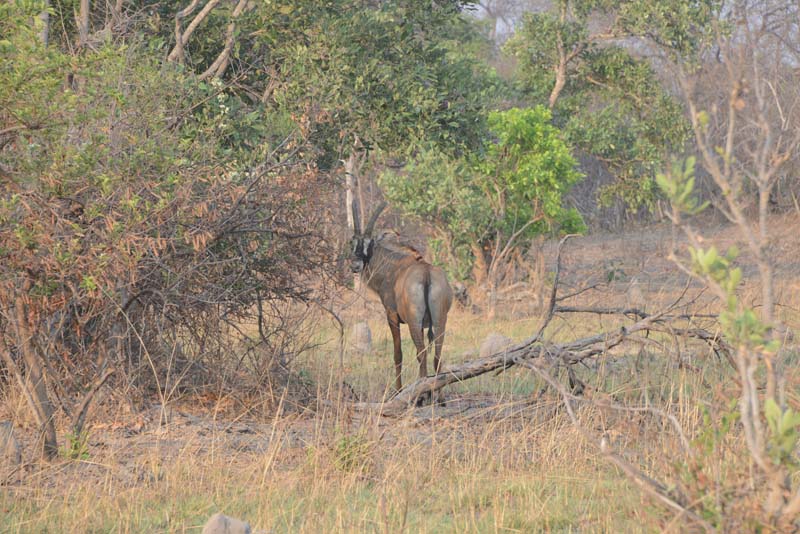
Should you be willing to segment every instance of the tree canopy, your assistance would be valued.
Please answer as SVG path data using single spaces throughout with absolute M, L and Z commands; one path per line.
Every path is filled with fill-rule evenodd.
M 581 176 L 561 133 L 550 122 L 550 112 L 542 106 L 532 108 L 489 113 L 488 120 L 490 134 L 481 150 L 460 158 L 453 158 L 433 148 L 426 150 L 404 169 L 402 176 L 394 172 L 385 173 L 380 181 L 388 198 L 410 214 L 419 216 L 438 230 L 458 275 L 464 278 L 475 263 L 488 266 L 508 244 L 515 247 L 536 234 L 557 227 L 569 232 L 582 230 L 583 226 L 580 216 L 574 209 L 564 209 L 561 198 Z
M 656 194 L 653 178 L 669 153 L 683 150 L 689 138 L 689 125 L 679 101 L 659 79 L 649 57 L 662 55 L 687 57 L 695 54 L 705 37 L 702 28 L 708 27 L 719 7 L 718 1 L 681 2 L 634 1 L 608 2 L 602 0 L 583 2 L 564 0 L 554 3 L 552 10 L 526 14 L 519 29 L 505 47 L 519 62 L 517 77 L 520 88 L 535 102 L 547 102 L 553 111 L 554 123 L 564 129 L 570 142 L 577 148 L 601 162 L 614 177 L 614 182 L 601 191 L 601 199 L 607 203 L 620 198 L 633 210 L 643 206 L 652 207 Z

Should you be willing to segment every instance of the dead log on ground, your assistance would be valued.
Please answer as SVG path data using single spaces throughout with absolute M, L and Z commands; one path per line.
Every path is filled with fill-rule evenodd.
M 642 341 L 649 332 L 658 332 L 698 339 L 708 344 L 718 354 L 722 354 L 731 362 L 732 348 L 717 334 L 698 327 L 687 328 L 674 326 L 674 322 L 692 318 L 687 315 L 671 315 L 683 298 L 683 294 L 671 305 L 659 313 L 649 314 L 637 309 L 581 309 L 555 306 L 561 266 L 561 251 L 566 241 L 572 236 L 563 237 L 558 246 L 554 281 L 545 318 L 536 334 L 528 339 L 494 354 L 450 367 L 441 373 L 418 380 L 408 385 L 394 397 L 385 402 L 363 402 L 352 405 L 357 409 L 378 410 L 384 416 L 398 416 L 411 407 L 420 396 L 431 393 L 451 384 L 462 382 L 489 372 L 508 369 L 517 363 L 543 357 L 570 366 L 604 353 L 613 348 L 626 342 Z M 546 328 L 557 312 L 615 313 L 640 319 L 632 325 L 559 344 L 550 344 L 545 341 L 543 335 Z
M 573 365 L 601 354 L 627 341 L 634 341 L 649 332 L 672 332 L 707 342 L 715 351 L 725 354 L 729 353 L 730 347 L 718 336 L 701 328 L 677 328 L 670 325 L 669 320 L 657 314 L 645 317 L 632 325 L 613 331 L 605 332 L 559 344 L 550 344 L 539 342 L 537 336 L 512 346 L 501 352 L 453 366 L 439 374 L 418 380 L 408 385 L 396 396 L 384 403 L 357 403 L 353 406 L 362 409 L 377 409 L 385 416 L 396 416 L 406 411 L 420 395 L 438 390 L 450 384 L 462 382 L 492 371 L 507 369 L 520 360 L 532 360 L 543 356 L 553 360 L 557 360 L 566 365 Z

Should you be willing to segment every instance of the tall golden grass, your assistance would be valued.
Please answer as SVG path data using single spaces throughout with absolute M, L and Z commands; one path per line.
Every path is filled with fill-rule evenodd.
M 141 430 L 121 416 L 119 426 L 97 424 L 89 433 L 86 458 L 29 466 L 0 489 L 0 532 L 199 532 L 204 521 L 216 511 L 236 516 L 267 532 L 621 532 L 680 531 L 685 523 L 674 514 L 656 508 L 572 426 L 556 395 L 524 368 L 482 377 L 448 389 L 448 406 L 419 408 L 396 420 L 353 411 L 348 401 L 337 401 L 342 378 L 364 399 L 380 400 L 392 378 L 389 332 L 379 320 L 371 321 L 374 340 L 373 354 L 345 354 L 341 367 L 334 333 L 319 333 L 332 339 L 297 362 L 323 402 L 301 409 L 291 407 L 289 397 L 270 416 L 252 416 L 225 402 L 199 407 L 193 399 L 175 400 L 169 424 L 159 427 L 157 414 Z M 644 350 L 602 356 L 596 366 L 581 373 L 607 397 L 630 404 L 654 406 L 675 415 L 691 438 L 702 431 L 704 403 L 731 383 L 724 363 L 705 353 L 696 353 L 690 367 Z M 604 410 L 589 403 L 577 409 L 583 427 L 603 434 L 636 465 L 656 477 L 673 472 L 678 440 L 668 425 L 648 414 L 633 415 Z M 489 323 L 468 313 L 456 312 L 451 317 L 446 345 L 447 364 L 474 356 L 469 353 L 491 331 L 519 339 L 536 328 L 537 318 L 499 319 Z M 613 327 L 613 320 L 578 315 L 570 318 L 570 328 L 553 324 L 555 337 Z M 417 374 L 410 343 L 405 346 L 407 383 Z M 725 462 L 740 462 L 740 444 L 733 438 Z

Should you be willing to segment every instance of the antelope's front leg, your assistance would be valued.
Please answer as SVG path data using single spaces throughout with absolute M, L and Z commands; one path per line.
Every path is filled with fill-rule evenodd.
M 396 392 L 399 393 L 402 387 L 402 355 L 399 318 L 398 313 L 387 312 L 387 319 L 393 340 L 394 354 L 395 378 L 395 384 Z

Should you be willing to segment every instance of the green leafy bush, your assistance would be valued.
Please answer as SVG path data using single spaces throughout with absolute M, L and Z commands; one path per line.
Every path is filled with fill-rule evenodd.
M 332 189 L 315 170 L 297 121 L 245 99 L 223 82 L 202 83 L 178 65 L 161 62 L 139 38 L 103 44 L 79 54 L 42 44 L 37 35 L 38 6 L 31 2 L 28 11 L 15 4 L 2 4 L 3 60 L 0 64 L 0 299 L 0 338 L 16 354 L 27 354 L 25 362 L 43 361 L 66 390 L 82 391 L 107 367 L 118 369 L 113 378 L 142 387 L 161 385 L 174 369 L 176 355 L 196 372 L 215 369 L 204 378 L 213 379 L 230 360 L 223 332 L 228 324 L 245 318 L 267 322 L 271 313 L 280 314 L 278 303 L 306 301 L 311 294 L 308 277 L 329 278 L 335 268 L 334 255 L 324 236 L 324 210 L 310 208 L 308 198 L 324 200 Z M 261 342 L 269 345 L 282 336 L 261 336 Z
M 562 198 L 572 185 L 581 178 L 568 146 L 557 129 L 550 122 L 550 113 L 546 108 L 540 106 L 530 109 L 514 109 L 489 114 L 488 121 L 491 137 L 485 141 L 481 151 L 459 158 L 453 158 L 432 147 L 422 151 L 402 172 L 387 172 L 379 179 L 387 197 L 409 214 L 418 217 L 436 228 L 447 255 L 446 262 L 453 273 L 463 279 L 476 264 L 483 260 L 493 261 L 492 253 L 498 246 L 502 249 L 511 238 L 513 247 L 522 247 L 534 236 L 556 229 L 566 232 L 581 232 L 585 227 L 577 211 L 563 207 Z

